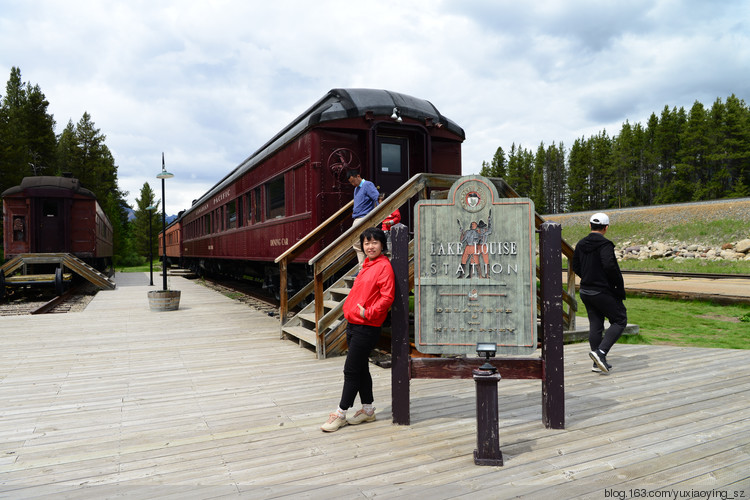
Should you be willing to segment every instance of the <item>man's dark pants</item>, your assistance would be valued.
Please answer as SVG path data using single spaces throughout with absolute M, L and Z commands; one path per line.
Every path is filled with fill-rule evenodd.
M 587 309 L 590 330 L 589 337 L 590 346 L 592 351 L 599 349 L 606 354 L 617 341 L 622 334 L 627 324 L 627 313 L 623 301 L 606 292 L 603 292 L 595 295 L 587 295 L 581 294 L 580 296 Z M 610 326 L 603 335 L 605 317 L 609 320 Z

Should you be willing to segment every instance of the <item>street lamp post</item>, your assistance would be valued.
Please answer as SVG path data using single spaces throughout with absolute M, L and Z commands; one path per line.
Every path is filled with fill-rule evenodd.
M 161 179 L 162 193 L 162 233 L 163 247 L 162 264 L 163 286 L 163 291 L 167 290 L 166 247 L 166 226 L 165 203 L 165 179 L 175 177 L 172 173 L 167 172 L 165 168 L 164 153 L 162 153 L 162 170 L 155 178 Z
M 150 275 L 150 286 L 154 286 L 153 279 L 153 255 L 152 232 L 152 212 L 158 208 L 158 202 L 153 205 L 146 208 L 148 213 L 149 221 L 149 253 Z

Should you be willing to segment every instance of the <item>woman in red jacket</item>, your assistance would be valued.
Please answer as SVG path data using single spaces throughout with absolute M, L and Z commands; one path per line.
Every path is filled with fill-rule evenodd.
M 348 423 L 354 425 L 375 420 L 373 401 L 372 379 L 369 370 L 369 354 L 376 345 L 389 309 L 394 299 L 394 276 L 390 261 L 384 254 L 387 249 L 386 237 L 382 230 L 375 228 L 367 228 L 360 236 L 360 243 L 366 258 L 343 307 L 345 319 L 348 321 L 347 334 L 348 351 L 344 367 L 344 385 L 338 409 L 329 415 L 329 420 L 320 427 L 324 432 L 333 432 Z M 346 411 L 353 406 L 355 398 L 358 393 L 363 406 L 353 417 L 347 420 Z

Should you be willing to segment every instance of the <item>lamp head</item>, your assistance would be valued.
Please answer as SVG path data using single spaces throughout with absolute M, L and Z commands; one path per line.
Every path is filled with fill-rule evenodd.
M 493 372 L 496 372 L 496 368 L 491 364 L 489 362 L 489 358 L 495 356 L 497 349 L 497 344 L 488 342 L 479 342 L 477 344 L 476 351 L 479 356 L 485 356 L 485 362 L 480 368 L 480 370 L 485 370 Z
M 481 356 L 491 357 L 495 357 L 497 349 L 497 343 L 481 342 L 477 343 L 476 352 Z

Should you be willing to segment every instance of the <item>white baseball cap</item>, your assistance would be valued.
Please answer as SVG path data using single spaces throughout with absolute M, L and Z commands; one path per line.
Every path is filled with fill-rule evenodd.
M 603 225 L 609 225 L 609 217 L 604 213 L 594 213 L 590 218 L 590 223 L 594 224 Z

